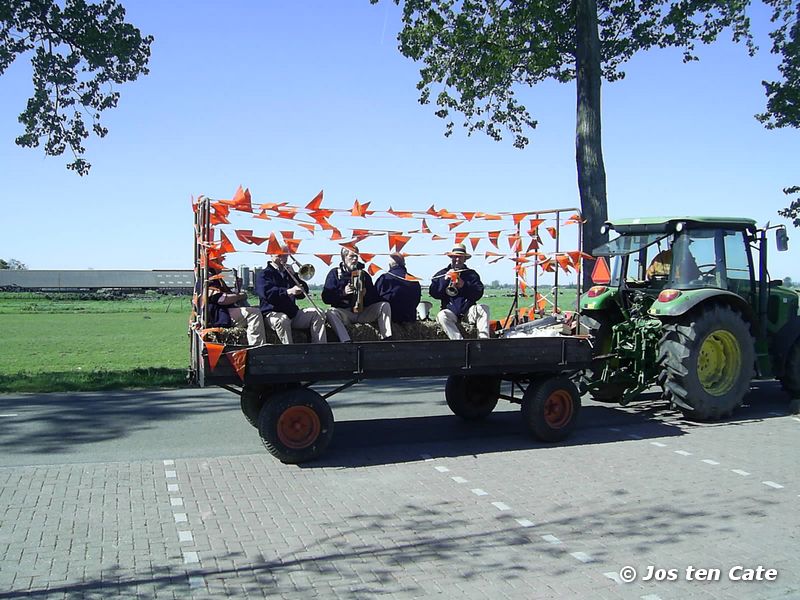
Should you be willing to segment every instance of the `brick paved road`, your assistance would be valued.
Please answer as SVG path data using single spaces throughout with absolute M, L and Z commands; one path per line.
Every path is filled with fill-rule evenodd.
M 800 476 L 796 455 L 800 419 L 786 414 L 786 403 L 776 385 L 761 383 L 732 422 L 710 425 L 685 424 L 654 401 L 624 408 L 587 403 L 570 443 L 551 447 L 530 441 L 510 404 L 481 424 L 467 424 L 448 414 L 438 382 L 411 382 L 405 385 L 364 386 L 332 399 L 337 420 L 335 441 L 324 459 L 310 466 L 283 466 L 260 448 L 256 432 L 241 419 L 233 395 L 212 390 L 174 392 L 0 397 L 0 598 L 216 597 L 277 598 L 628 598 L 654 600 L 697 598 L 799 598 Z M 776 568 L 776 581 L 733 582 L 727 574 L 733 566 Z M 720 581 L 685 581 L 688 567 L 719 569 Z M 676 572 L 678 581 L 640 581 L 649 566 Z M 634 583 L 621 583 L 619 570 L 629 564 L 641 575 Z

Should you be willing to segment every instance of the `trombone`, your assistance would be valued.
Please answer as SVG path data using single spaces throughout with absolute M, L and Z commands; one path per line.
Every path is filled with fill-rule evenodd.
M 301 281 L 306 282 L 311 280 L 315 274 L 315 268 L 311 263 L 301 264 L 292 254 L 288 254 L 288 257 L 300 268 L 296 274 L 290 264 L 286 264 L 286 271 L 292 280 L 298 287 L 303 288 Z M 323 319 L 323 321 L 326 321 L 326 315 L 316 304 L 309 290 L 305 294 L 311 303 L 313 307 Z

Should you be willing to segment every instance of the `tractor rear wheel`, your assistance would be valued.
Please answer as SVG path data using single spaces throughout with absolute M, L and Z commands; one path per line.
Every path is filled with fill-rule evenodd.
M 625 384 L 611 382 L 599 384 L 595 380 L 601 376 L 603 366 L 602 362 L 596 362 L 596 370 L 588 368 L 580 372 L 579 387 L 582 392 L 588 391 L 593 400 L 600 402 L 618 403 L 622 397 L 625 390 Z M 607 355 L 612 352 L 613 323 L 608 315 L 597 313 L 581 318 L 582 322 L 586 324 L 593 339 L 593 357 Z
M 713 305 L 700 311 L 688 314 L 678 321 L 664 324 L 664 333 L 660 342 L 658 359 L 665 372 L 664 382 L 665 397 L 679 407 L 687 418 L 698 420 L 717 420 L 731 414 L 742 402 L 744 395 L 748 392 L 753 373 L 755 351 L 753 338 L 748 324 L 737 311 L 726 305 Z
M 783 387 L 790 395 L 790 412 L 793 414 L 800 414 L 800 338 L 793 343 L 793 344 L 788 354 L 783 375 L 780 380 Z

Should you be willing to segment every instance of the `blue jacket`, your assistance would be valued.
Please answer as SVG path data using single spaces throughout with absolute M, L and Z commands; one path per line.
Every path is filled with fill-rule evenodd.
M 404 266 L 396 266 L 378 278 L 375 284 L 376 291 L 381 300 L 387 301 L 391 307 L 392 321 L 400 323 L 416 321 L 416 308 L 421 298 L 421 285 L 416 281 L 409 281 L 405 279 L 407 272 Z
M 334 307 L 346 309 L 351 309 L 355 306 L 356 298 L 355 294 L 345 294 L 345 286 L 351 282 L 351 271 L 344 264 L 340 263 L 339 267 L 332 269 L 327 275 L 322 294 L 322 300 L 327 304 Z M 356 266 L 356 270 L 361 270 L 365 288 L 364 301 L 365 307 L 380 301 L 375 289 L 372 279 L 369 274 L 364 268 L 364 264 L 359 262 Z
M 296 304 L 295 297 L 287 295 L 287 289 L 294 287 L 295 283 L 287 273 L 279 270 L 270 262 L 264 269 L 259 272 L 256 278 L 255 290 L 260 300 L 260 309 L 262 313 L 273 312 L 285 313 L 291 320 L 298 313 L 299 309 Z M 309 288 L 305 282 L 299 281 L 306 293 Z
M 227 306 L 219 304 L 219 300 L 223 294 L 232 293 L 232 291 L 226 283 L 220 279 L 215 279 L 208 282 L 207 290 L 208 300 L 207 327 L 229 327 L 233 325 Z
M 450 297 L 445 291 L 449 282 L 449 278 L 442 276 L 453 267 L 447 266 L 435 274 L 429 289 L 429 293 L 432 297 L 441 301 L 441 309 L 449 309 L 460 318 L 483 296 L 484 287 L 477 272 L 465 266 L 459 275 L 464 284 L 456 296 Z

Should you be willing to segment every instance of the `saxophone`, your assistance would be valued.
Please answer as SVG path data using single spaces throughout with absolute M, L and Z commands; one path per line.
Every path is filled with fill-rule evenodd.
M 363 311 L 364 307 L 365 286 L 361 270 L 355 270 L 351 272 L 351 284 L 355 291 L 355 300 L 353 308 L 353 313 L 359 313 Z

